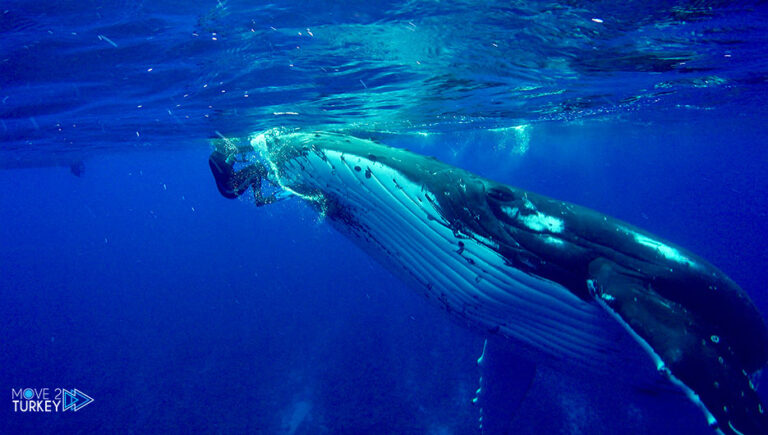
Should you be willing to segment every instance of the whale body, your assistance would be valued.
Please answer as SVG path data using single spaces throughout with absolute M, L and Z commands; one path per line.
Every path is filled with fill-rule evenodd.
M 341 134 L 322 132 L 267 133 L 254 136 L 250 143 L 278 187 L 311 203 L 337 228 L 391 270 L 455 316 L 480 329 L 507 337 L 523 348 L 565 366 L 581 367 L 628 364 L 630 359 L 678 386 L 702 411 L 713 429 L 730 434 L 768 433 L 768 418 L 753 381 L 768 361 L 768 333 L 763 318 L 745 292 L 716 267 L 692 253 L 636 227 L 592 210 L 502 184 L 416 153 Z M 627 352 L 627 342 L 637 353 Z

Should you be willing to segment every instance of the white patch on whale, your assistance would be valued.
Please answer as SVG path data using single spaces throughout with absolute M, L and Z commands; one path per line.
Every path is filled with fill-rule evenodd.
M 561 233 L 564 229 L 564 222 L 560 219 L 552 216 L 546 215 L 535 209 L 531 206 L 526 208 L 534 210 L 536 212 L 525 215 L 521 214 L 519 209 L 516 207 L 503 206 L 500 210 L 513 219 L 515 219 L 528 228 L 534 231 L 541 232 Z
M 680 253 L 678 250 L 663 243 L 632 231 L 627 231 L 634 236 L 635 241 L 642 245 L 650 248 L 656 251 L 660 255 L 670 260 L 693 267 L 695 263 Z

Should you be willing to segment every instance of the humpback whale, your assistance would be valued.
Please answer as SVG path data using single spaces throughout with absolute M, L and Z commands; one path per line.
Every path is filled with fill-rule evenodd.
M 502 184 L 426 156 L 347 135 L 325 132 L 280 132 L 275 130 L 250 137 L 249 146 L 278 189 L 308 201 L 332 224 L 395 273 L 452 314 L 481 329 L 502 335 L 536 354 L 569 366 L 600 366 L 609 361 L 626 361 L 625 343 L 630 343 L 652 374 L 669 380 L 703 411 L 710 426 L 718 432 L 733 434 L 768 433 L 768 416 L 756 390 L 756 379 L 768 360 L 768 332 L 762 316 L 745 292 L 721 271 L 697 255 L 634 226 L 589 209 Z

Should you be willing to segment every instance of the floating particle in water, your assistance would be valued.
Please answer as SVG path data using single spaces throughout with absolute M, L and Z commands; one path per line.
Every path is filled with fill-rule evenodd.
M 99 40 L 105 41 L 111 45 L 116 48 L 118 47 L 118 44 L 117 44 L 109 38 L 103 35 L 98 35 Z

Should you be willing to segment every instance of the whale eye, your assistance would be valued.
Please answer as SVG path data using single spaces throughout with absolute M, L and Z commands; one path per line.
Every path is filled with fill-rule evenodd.
M 490 199 L 501 202 L 509 202 L 515 199 L 514 193 L 509 189 L 505 187 L 493 187 L 488 191 L 488 195 Z

